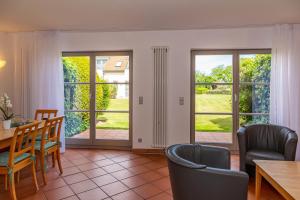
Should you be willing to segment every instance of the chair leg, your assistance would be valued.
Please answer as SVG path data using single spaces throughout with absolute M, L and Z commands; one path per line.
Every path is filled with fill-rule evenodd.
M 63 174 L 63 171 L 61 163 L 60 151 L 59 146 L 56 152 L 56 156 L 59 168 L 60 172 L 60 174 Z
M 33 179 L 36 189 L 37 192 L 39 189 L 39 188 L 37 180 L 36 171 L 35 166 L 35 162 L 33 162 L 32 165 L 32 171 Z
M 45 158 L 44 154 L 41 154 L 40 161 L 40 166 L 42 174 L 44 185 L 48 184 L 47 183 L 46 176 L 46 167 L 47 167 L 45 162 Z
M 14 175 L 14 171 L 11 175 L 11 177 L 9 177 L 9 184 L 11 196 L 12 200 L 17 200 L 15 188 L 15 180 L 13 179 L 15 179 Z
M 53 152 L 52 155 L 52 167 L 55 168 L 56 152 Z
M 5 175 L 4 180 L 5 187 L 5 191 L 9 190 L 8 189 L 8 175 Z
M 17 172 L 17 178 L 16 176 L 17 182 L 18 185 L 20 181 L 20 171 Z
M 37 172 L 38 170 L 38 162 L 39 164 L 38 160 L 39 158 L 40 160 L 40 156 L 38 159 L 38 155 L 36 154 L 35 168 Z

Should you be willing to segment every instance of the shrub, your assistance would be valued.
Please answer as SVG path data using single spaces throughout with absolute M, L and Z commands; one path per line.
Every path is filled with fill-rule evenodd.
M 110 98 L 112 99 L 116 99 L 118 87 L 117 85 L 111 85 L 110 88 Z
M 208 88 L 204 87 L 202 87 L 196 86 L 196 94 L 205 94 L 210 90 Z

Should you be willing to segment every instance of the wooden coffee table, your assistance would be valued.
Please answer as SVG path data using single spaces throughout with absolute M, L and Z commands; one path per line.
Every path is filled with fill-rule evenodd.
M 300 200 L 300 162 L 292 161 L 281 161 L 261 160 L 253 160 L 256 164 L 256 200 L 260 200 L 261 184 L 262 176 L 286 199 L 291 200 Z

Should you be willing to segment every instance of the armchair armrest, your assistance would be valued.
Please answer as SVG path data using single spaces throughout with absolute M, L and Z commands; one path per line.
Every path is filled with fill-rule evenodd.
M 295 159 L 295 157 L 297 146 L 298 138 L 297 134 L 293 131 L 289 131 L 291 132 L 289 133 L 288 138 L 285 144 L 284 151 L 284 156 L 285 160 L 292 161 L 296 160 Z
M 246 131 L 246 127 L 240 127 L 237 133 L 238 141 L 239 145 L 240 161 L 240 169 L 241 171 L 245 171 L 246 169 L 246 160 L 247 144 Z

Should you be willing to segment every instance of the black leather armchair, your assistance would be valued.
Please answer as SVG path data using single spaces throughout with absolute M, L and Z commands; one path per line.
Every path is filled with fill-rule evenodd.
M 252 125 L 244 126 L 239 129 L 237 133 L 239 145 L 240 159 L 240 171 L 247 171 L 249 174 L 253 175 L 255 163 L 252 161 L 256 159 L 261 160 L 286 160 L 291 161 L 295 160 L 295 156 L 298 138 L 296 133 L 292 130 L 286 127 L 276 125 L 266 124 L 256 124 Z
M 166 155 L 168 159 L 168 164 L 173 196 L 174 200 L 221 200 L 219 199 L 228 200 L 247 200 L 248 176 L 245 172 L 231 171 L 230 168 L 230 153 L 228 149 L 224 148 L 201 145 L 183 144 L 179 144 L 168 147 L 166 150 Z

